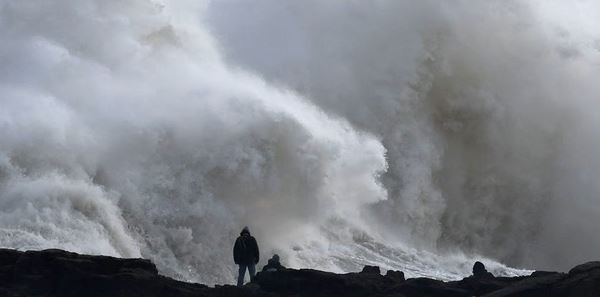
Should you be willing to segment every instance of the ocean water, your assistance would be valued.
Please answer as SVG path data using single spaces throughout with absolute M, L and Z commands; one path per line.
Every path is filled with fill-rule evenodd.
M 232 283 L 236 272 L 231 253 L 236 234 L 247 224 L 259 242 L 263 261 L 277 252 L 286 266 L 343 272 L 358 271 L 366 264 L 404 271 L 408 277 L 424 276 L 447 280 L 469 276 L 473 261 L 482 260 L 495 275 L 525 275 L 536 269 L 566 270 L 575 264 L 600 257 L 599 219 L 600 133 L 600 5 L 595 1 L 470 1 L 210 0 L 138 0 L 20 1 L 0 0 L 0 246 L 21 249 L 61 248 L 77 252 L 152 259 L 161 273 L 183 280 L 213 284 Z

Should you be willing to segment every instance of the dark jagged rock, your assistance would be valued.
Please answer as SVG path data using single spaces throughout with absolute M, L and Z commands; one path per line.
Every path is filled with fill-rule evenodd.
M 380 275 L 381 274 L 380 269 L 378 266 L 371 266 L 367 265 L 366 267 L 365 265 L 360 273 L 367 274 L 376 274 Z
M 8 250 L 0 251 L 2 279 L 8 281 L 3 283 L 3 289 L 11 293 L 4 296 L 137 296 L 158 296 L 157 292 L 175 296 L 207 289 L 207 286 L 180 282 L 160 276 L 154 264 L 147 260 L 141 259 L 121 259 L 110 257 L 81 255 L 60 250 L 54 250 L 19 252 Z
M 390 278 L 383 277 L 380 273 L 375 273 L 371 267 L 367 272 L 339 274 L 308 269 L 299 269 L 301 270 L 287 269 L 276 272 L 262 272 L 257 275 L 256 282 L 262 290 L 273 293 L 279 296 L 346 296 L 350 297 L 355 296 L 385 296 L 387 290 L 398 283 Z
M 472 270 L 473 274 L 472 276 L 475 278 L 479 279 L 494 278 L 493 274 L 487 271 L 483 263 L 476 261 L 474 265 Z
M 410 296 L 421 297 L 436 296 L 459 297 L 468 297 L 473 295 L 470 291 L 460 288 L 452 286 L 448 286 L 448 284 L 442 281 L 425 278 L 415 278 L 411 279 L 408 279 L 387 291 L 389 293 L 397 293 L 402 294 L 399 296 Z M 383 296 L 389 296 L 388 294 Z
M 525 277 L 515 277 L 511 278 L 503 277 L 479 277 L 475 275 L 464 278 L 463 280 L 452 282 L 446 283 L 450 286 L 462 289 L 471 292 L 472 296 L 482 296 L 489 293 L 499 290 L 512 285 L 520 280 L 521 280 Z
M 542 276 L 525 278 L 509 286 L 489 293 L 490 294 L 483 295 L 488 297 L 493 296 L 499 297 L 500 296 L 580 296 L 578 295 L 552 295 L 549 289 L 551 285 L 556 283 L 563 279 L 564 275 L 560 273 L 556 273 L 554 274 L 547 274 Z
M 388 270 L 385 276 L 388 278 L 392 279 L 393 281 L 400 282 L 404 281 L 405 279 L 404 273 L 402 271 Z
M 531 296 L 535 297 L 550 296 L 568 296 L 595 297 L 600 296 L 600 262 L 589 262 L 584 264 L 577 266 L 570 270 L 568 274 L 547 272 L 539 273 L 533 273 L 532 277 L 526 278 L 518 282 L 513 285 L 486 295 L 490 297 L 502 297 Z
M 591 271 L 600 269 L 600 261 L 594 261 L 579 265 L 571 269 L 568 274 L 573 276 L 576 275 L 589 272 Z
M 280 271 L 258 273 L 255 282 L 240 288 L 231 285 L 217 286 L 211 288 L 205 285 L 181 282 L 159 275 L 154 264 L 145 259 L 122 259 L 104 256 L 81 255 L 60 250 L 30 251 L 24 252 L 0 248 L 0 296 L 13 297 L 38 296 L 36 297 L 105 296 L 117 297 L 122 296 L 172 296 L 185 297 L 189 296 L 210 297 L 269 297 L 292 296 L 300 297 L 357 296 L 387 297 L 438 296 L 460 297 L 475 296 L 503 297 L 514 296 L 600 296 L 600 262 L 591 262 L 577 266 L 567 273 L 547 272 L 534 272 L 530 276 L 512 277 L 494 277 L 485 273 L 479 273 L 459 281 L 446 282 L 425 278 L 405 279 L 402 271 L 388 271 L 384 277 L 377 266 L 367 266 L 359 273 L 338 274 L 308 269 L 284 269 Z

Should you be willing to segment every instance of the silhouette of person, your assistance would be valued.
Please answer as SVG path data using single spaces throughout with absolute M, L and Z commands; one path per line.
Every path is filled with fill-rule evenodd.
M 285 269 L 285 267 L 281 265 L 279 255 L 275 254 L 270 260 L 269 258 L 267 265 L 264 266 L 262 270 L 262 272 L 273 272 Z
M 245 274 L 246 269 L 248 269 L 251 281 L 253 281 L 255 276 L 255 266 L 259 260 L 259 249 L 255 238 L 252 235 L 251 237 L 249 229 L 246 225 L 241 232 L 239 237 L 235 241 L 233 252 L 234 262 L 239 265 L 239 272 L 237 284 L 238 286 L 242 286 L 244 282 Z

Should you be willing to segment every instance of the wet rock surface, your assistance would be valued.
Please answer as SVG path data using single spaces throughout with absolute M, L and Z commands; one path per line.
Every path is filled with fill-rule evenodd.
M 536 272 L 529 276 L 509 278 L 503 277 L 495 277 L 485 274 L 471 276 L 459 281 L 446 282 L 425 278 L 405 279 L 402 271 L 389 271 L 382 276 L 378 267 L 368 266 L 360 272 L 354 273 L 338 274 L 308 269 L 286 269 L 282 271 L 259 273 L 254 283 L 248 284 L 241 288 L 229 285 L 210 287 L 205 285 L 182 282 L 159 275 L 154 263 L 143 259 L 124 259 L 102 256 L 83 255 L 59 250 L 29 251 L 25 252 L 7 249 L 0 249 L 0 296 L 150 296 L 226 296 L 230 297 L 243 296 L 263 296 L 267 297 L 290 296 L 309 296 L 313 297 L 326 296 L 379 296 L 383 297 L 438 296 L 489 296 L 493 297 L 518 296 L 600 296 L 600 262 L 590 262 L 577 266 L 567 273 L 547 272 Z

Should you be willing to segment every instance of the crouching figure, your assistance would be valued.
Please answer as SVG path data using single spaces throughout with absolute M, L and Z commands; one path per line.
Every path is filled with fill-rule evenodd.
M 281 265 L 279 256 L 276 253 L 270 260 L 269 258 L 267 265 L 264 266 L 262 270 L 262 272 L 272 272 L 279 271 L 285 269 L 285 267 Z

